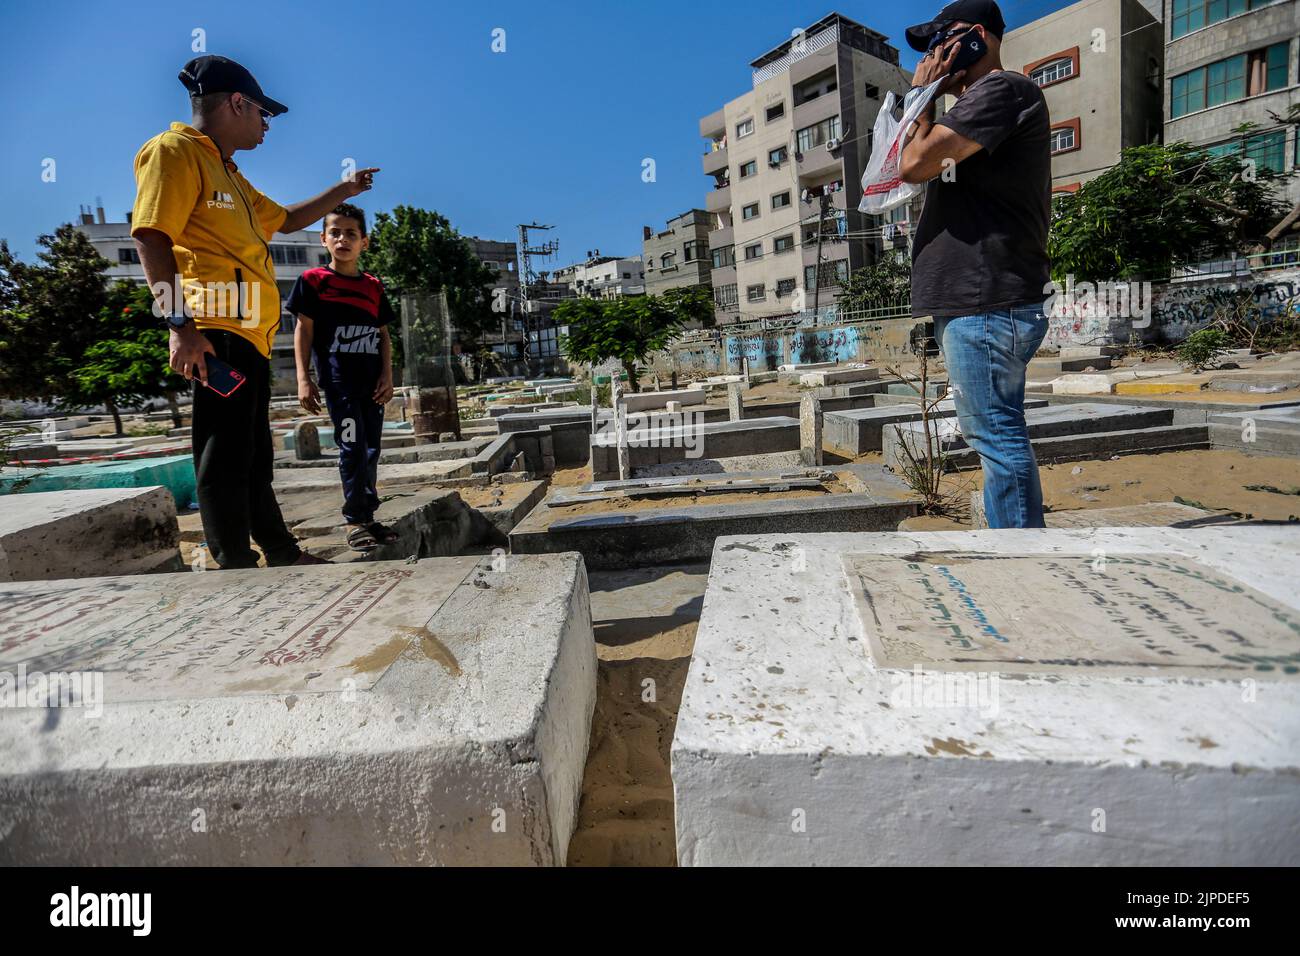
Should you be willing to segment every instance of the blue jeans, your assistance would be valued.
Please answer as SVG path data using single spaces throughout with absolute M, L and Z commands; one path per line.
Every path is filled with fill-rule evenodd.
M 375 511 L 380 503 L 377 493 L 377 467 L 381 451 L 384 406 L 377 404 L 371 396 L 373 388 L 347 388 L 328 382 L 323 385 L 328 410 L 335 426 L 334 437 L 339 453 L 339 467 L 344 493 L 343 517 L 350 524 L 367 524 L 375 520 Z
M 942 347 L 963 438 L 980 456 L 984 474 L 984 504 L 989 528 L 1044 528 L 1042 495 L 1037 465 L 1027 431 L 1024 413 L 1025 368 L 1045 336 L 1048 324 L 1040 302 L 972 315 L 935 319 L 935 337 Z

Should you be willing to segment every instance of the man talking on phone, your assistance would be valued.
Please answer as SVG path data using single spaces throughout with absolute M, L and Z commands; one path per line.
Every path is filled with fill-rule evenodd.
M 327 563 L 302 551 L 283 520 L 272 486 L 273 454 L 269 425 L 270 353 L 282 310 L 268 241 L 275 232 L 302 230 L 344 201 L 370 188 L 376 169 L 363 169 L 312 199 L 284 208 L 258 191 L 241 175 L 231 157 L 236 151 L 256 149 L 269 129 L 268 119 L 286 112 L 287 107 L 267 96 L 246 68 L 222 56 L 202 56 L 187 63 L 178 76 L 190 96 L 192 123 L 176 123 L 144 144 L 135 158 L 137 193 L 132 216 L 132 232 L 147 279 L 170 327 L 170 367 L 193 382 L 192 445 L 200 513 L 209 550 L 222 569 L 256 567 L 258 555 L 250 546 L 250 533 L 271 566 Z
M 907 29 L 908 44 L 924 54 L 912 83 L 922 87 L 947 77 L 936 96 L 953 93 L 957 102 L 936 120 L 933 105 L 915 124 L 900 156 L 900 174 L 907 183 L 927 183 L 923 210 L 914 239 L 911 291 L 913 315 L 934 317 L 935 338 L 942 348 L 964 440 L 980 454 L 984 477 L 984 504 L 990 528 L 1044 527 L 1040 479 L 1024 418 L 1025 368 L 1045 336 L 1047 323 L 1043 310 L 1049 274 L 1047 243 L 1050 209 L 1050 119 L 1040 88 L 1019 72 L 1004 70 L 998 56 L 1005 23 L 994 0 L 958 0 L 945 6 L 933 20 Z

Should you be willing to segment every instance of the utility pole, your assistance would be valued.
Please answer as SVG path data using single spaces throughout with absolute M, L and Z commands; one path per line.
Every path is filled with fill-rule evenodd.
M 538 247 L 529 247 L 528 230 L 548 230 L 554 227 L 533 222 L 529 224 L 519 224 L 518 257 L 518 277 L 520 285 L 521 308 L 524 316 L 524 358 L 526 364 L 530 355 L 530 337 L 532 329 L 529 305 L 529 281 L 536 281 L 538 277 L 532 266 L 531 260 L 533 256 L 551 257 L 558 249 L 558 241 L 550 240 Z
M 821 253 L 823 238 L 823 227 L 830 197 L 823 192 L 820 198 L 820 205 L 818 225 L 816 262 L 814 268 L 814 302 L 813 307 L 815 323 L 817 320 L 817 313 L 819 301 Z

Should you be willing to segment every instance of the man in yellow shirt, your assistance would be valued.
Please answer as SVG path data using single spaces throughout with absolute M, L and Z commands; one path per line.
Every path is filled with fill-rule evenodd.
M 266 96 L 248 70 L 228 58 L 205 55 L 187 63 L 178 77 L 191 95 L 192 124 L 177 124 L 145 143 L 135 158 L 137 192 L 131 226 L 145 275 L 170 326 L 170 367 L 194 382 L 192 440 L 199 506 L 209 551 L 222 568 L 256 567 L 257 555 L 248 542 L 251 534 L 271 565 L 324 563 L 302 551 L 284 522 L 272 487 L 273 455 L 269 426 L 271 344 L 280 321 L 280 301 L 269 244 L 274 232 L 291 232 L 310 226 L 331 209 L 371 187 L 376 168 L 362 169 L 312 199 L 284 208 L 251 186 L 230 157 L 260 145 L 270 125 L 265 121 L 288 108 Z M 212 355 L 245 376 L 241 386 L 224 396 L 208 387 L 207 355 Z

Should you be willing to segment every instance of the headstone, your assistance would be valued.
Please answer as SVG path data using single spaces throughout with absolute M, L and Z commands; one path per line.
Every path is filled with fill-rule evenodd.
M 744 417 L 744 393 L 746 386 L 740 382 L 732 382 L 727 384 L 727 390 L 729 417 L 730 421 L 742 421 Z
M 1199 865 L 1297 865 L 1300 842 L 1281 838 L 1300 816 L 1300 603 L 1294 585 L 1300 528 L 1239 526 L 1193 529 L 1115 528 L 861 534 L 748 535 L 716 540 L 707 592 L 672 748 L 678 857 L 682 865 Z
M 9 586 L 0 610 L 0 692 L 10 705 L 25 683 L 26 700 L 1 708 L 0 858 L 17 865 L 563 865 L 575 819 L 595 693 L 595 659 L 585 574 L 577 555 L 470 557 L 29 583 Z M 32 697 L 33 682 L 63 690 L 51 706 Z M 203 810 L 204 830 L 191 827 Z
M 666 412 L 673 414 L 680 413 L 682 408 L 682 403 L 678 401 L 668 401 L 665 405 Z
M 14 582 L 182 570 L 175 500 L 164 486 L 135 488 L 75 490 L 0 495 L 0 582 Z M 9 636 L 0 628 L 0 646 Z
M 822 436 L 823 421 L 820 400 L 811 394 L 804 394 L 800 401 L 800 453 L 802 463 L 807 466 L 820 466 L 824 459 Z
M 300 460 L 312 460 L 321 458 L 321 445 L 317 426 L 311 422 L 299 422 L 294 426 L 293 435 L 295 457 Z

